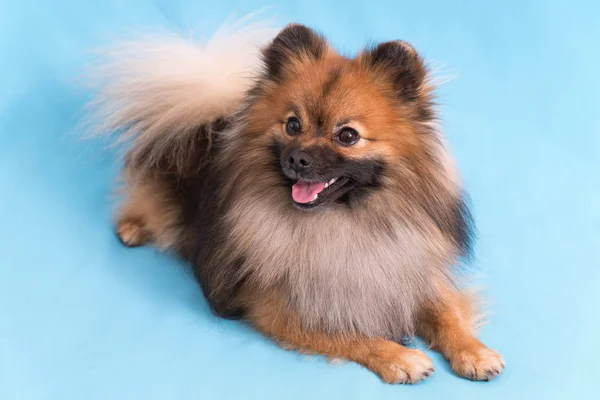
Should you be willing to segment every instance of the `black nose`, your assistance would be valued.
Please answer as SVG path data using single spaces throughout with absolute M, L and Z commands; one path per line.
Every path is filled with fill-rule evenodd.
M 290 153 L 288 159 L 288 163 L 289 167 L 297 172 L 308 169 L 311 165 L 312 161 L 311 157 L 306 153 L 300 150 L 295 150 Z

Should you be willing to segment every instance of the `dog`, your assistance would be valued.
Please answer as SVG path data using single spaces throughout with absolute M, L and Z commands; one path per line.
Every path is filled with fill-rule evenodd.
M 340 56 L 318 32 L 299 24 L 291 24 L 275 34 L 254 25 L 221 31 L 204 46 L 169 35 L 124 42 L 104 52 L 92 75 L 95 94 L 92 119 L 100 132 L 118 132 L 119 140 L 128 143 L 123 165 L 123 201 L 116 216 L 116 233 L 126 247 L 150 244 L 176 252 L 193 266 L 194 273 L 212 310 L 222 318 L 241 318 L 287 349 L 353 361 L 373 371 L 386 383 L 415 383 L 429 376 L 435 369 L 425 352 L 401 345 L 406 338 L 419 336 L 446 358 L 455 374 L 473 380 L 490 380 L 504 370 L 504 360 L 475 337 L 477 302 L 460 286 L 457 271 L 470 254 L 474 227 L 464 191 L 437 124 L 433 85 L 425 61 L 411 45 L 403 41 L 389 41 L 365 48 L 354 57 Z

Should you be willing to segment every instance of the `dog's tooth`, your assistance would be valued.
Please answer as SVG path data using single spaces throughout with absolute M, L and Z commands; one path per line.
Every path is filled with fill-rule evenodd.
M 327 186 L 331 185 L 332 184 L 336 181 L 337 178 L 333 178 L 328 182 Z

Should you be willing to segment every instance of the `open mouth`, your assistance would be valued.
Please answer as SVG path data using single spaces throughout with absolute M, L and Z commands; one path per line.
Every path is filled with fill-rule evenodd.
M 305 209 L 313 208 L 325 203 L 336 199 L 344 193 L 346 192 L 346 188 L 351 179 L 343 177 L 336 177 L 338 178 L 333 178 L 326 182 L 318 181 L 308 181 L 300 179 L 292 186 L 292 199 L 297 207 Z

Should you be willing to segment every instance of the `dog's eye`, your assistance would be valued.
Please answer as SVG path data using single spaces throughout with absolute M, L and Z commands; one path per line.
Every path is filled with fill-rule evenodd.
M 357 131 L 351 128 L 346 127 L 341 130 L 340 130 L 336 136 L 337 141 L 343 145 L 346 146 L 350 146 L 355 144 L 360 139 L 359 135 Z
M 301 131 L 301 124 L 298 118 L 294 117 L 290 117 L 287 121 L 286 126 L 286 133 L 289 135 L 296 135 L 300 133 Z

